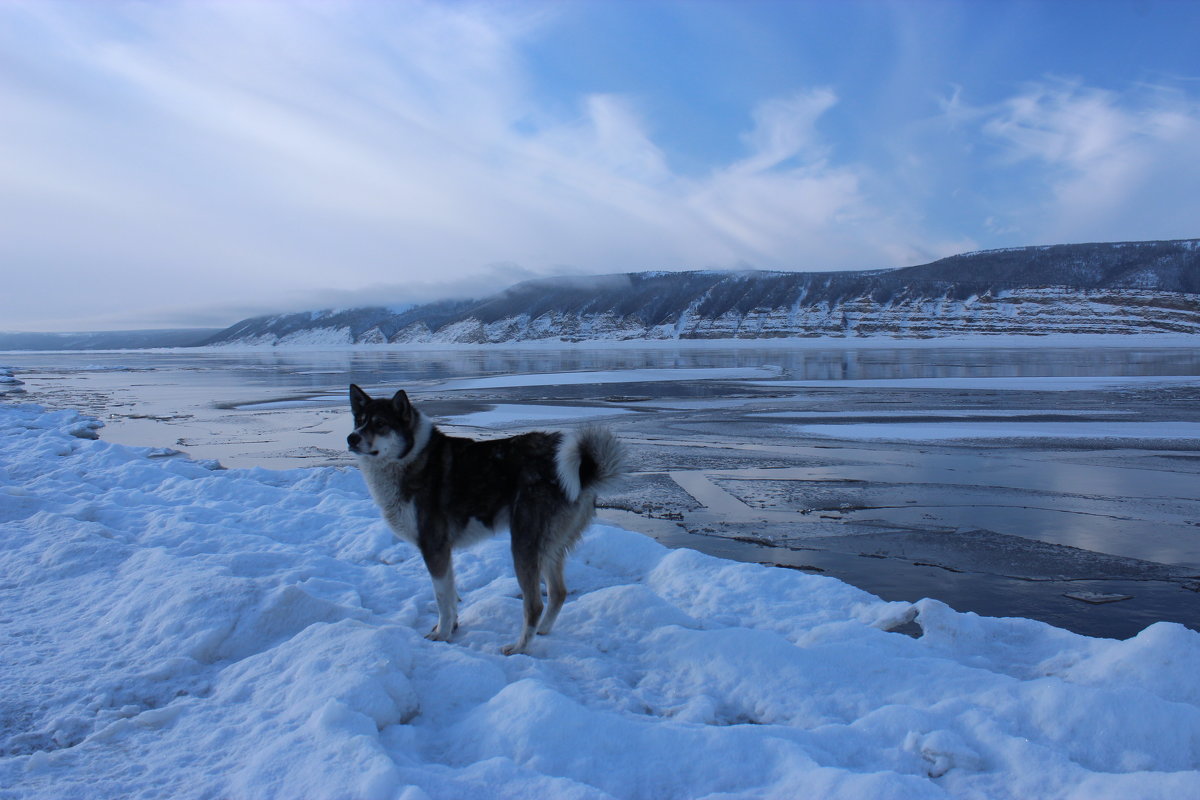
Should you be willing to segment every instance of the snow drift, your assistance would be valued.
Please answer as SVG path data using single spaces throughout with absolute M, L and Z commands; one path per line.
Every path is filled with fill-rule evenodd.
M 670 550 L 637 533 L 596 524 L 568 563 L 570 598 L 554 635 L 536 640 L 530 657 L 497 654 L 521 610 L 504 540 L 491 540 L 459 557 L 463 628 L 450 645 L 423 639 L 437 615 L 420 557 L 391 538 L 355 470 L 223 470 L 170 451 L 118 446 L 95 439 L 98 422 L 72 413 L 0 404 L 0 686 L 0 798 L 455 798 L 468 797 L 655 798 L 748 797 L 779 798 L 1181 798 L 1200 794 L 1200 633 L 1162 622 L 1125 641 L 1086 638 L 1030 620 L 980 618 L 934 602 L 888 603 L 833 579 Z M 914 618 L 923 632 L 918 639 L 888 630 Z

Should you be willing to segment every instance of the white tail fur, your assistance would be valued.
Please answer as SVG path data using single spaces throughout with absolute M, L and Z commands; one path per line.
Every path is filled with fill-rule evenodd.
M 556 454 L 556 468 L 558 481 L 569 501 L 575 502 L 584 490 L 601 491 L 611 487 L 627 470 L 627 454 L 621 442 L 608 430 L 596 427 L 589 427 L 565 434 Z M 585 457 L 589 463 L 588 475 L 582 475 Z

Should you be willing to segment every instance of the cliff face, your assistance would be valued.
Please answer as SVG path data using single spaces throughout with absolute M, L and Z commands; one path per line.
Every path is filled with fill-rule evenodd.
M 1200 333 L 1200 239 L 1163 242 L 1048 246 L 964 254 L 925 265 L 891 270 L 812 273 L 768 272 L 644 272 L 584 278 L 534 280 L 481 300 L 440 302 L 403 309 L 363 308 L 256 318 L 238 323 L 205 343 L 245 345 L 435 343 L 496 343 L 537 340 L 594 340 L 889 336 L 905 338 L 971 334 L 1134 333 Z

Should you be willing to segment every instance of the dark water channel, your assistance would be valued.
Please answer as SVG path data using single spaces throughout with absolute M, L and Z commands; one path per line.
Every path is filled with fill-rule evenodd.
M 995 616 L 1028 616 L 1091 635 L 1128 637 L 1155 620 L 1200 624 L 1200 350 L 1175 347 L 860 347 L 806 343 L 792 346 L 425 350 L 0 354 L 26 384 L 26 395 L 7 398 L 82 410 L 106 421 L 102 437 L 126 444 L 175 447 L 233 468 L 347 465 L 345 387 L 352 381 L 379 393 L 405 387 L 426 410 L 455 432 L 488 436 L 531 427 L 564 427 L 588 419 L 611 426 L 631 445 L 637 471 L 627 489 L 604 501 L 609 519 L 675 546 L 836 576 L 888 599 L 935 597 L 957 608 Z

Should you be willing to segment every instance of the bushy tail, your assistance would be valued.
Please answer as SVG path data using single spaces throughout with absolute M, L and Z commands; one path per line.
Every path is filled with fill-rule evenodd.
M 557 480 L 570 501 L 575 501 L 583 491 L 601 492 L 612 487 L 628 470 L 627 453 L 621 442 L 607 429 L 596 427 L 588 427 L 565 434 L 556 454 Z

